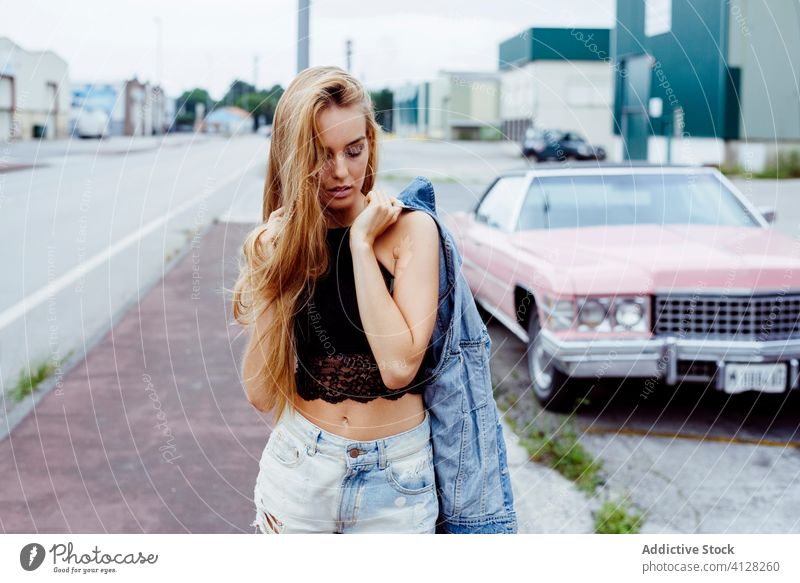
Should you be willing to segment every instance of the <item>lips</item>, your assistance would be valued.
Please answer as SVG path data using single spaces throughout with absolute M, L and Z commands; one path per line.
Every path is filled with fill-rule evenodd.
M 344 196 L 348 194 L 352 190 L 352 186 L 342 186 L 344 187 L 339 187 L 332 189 L 328 189 L 329 193 L 336 197 L 340 196 Z

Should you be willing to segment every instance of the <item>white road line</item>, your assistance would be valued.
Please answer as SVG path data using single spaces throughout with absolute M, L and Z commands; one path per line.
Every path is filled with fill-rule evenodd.
M 0 313 L 0 330 L 16 320 L 74 282 L 153 231 L 173 218 L 181 214 L 205 198 L 211 198 L 224 188 L 241 179 L 242 175 L 251 169 L 255 164 L 251 164 L 233 178 L 227 181 L 207 195 L 201 195 L 187 201 L 172 210 L 163 216 L 152 221 L 103 250 L 52 281 Z

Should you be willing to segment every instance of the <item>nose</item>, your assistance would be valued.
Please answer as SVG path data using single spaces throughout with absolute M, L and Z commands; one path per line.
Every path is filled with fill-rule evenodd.
M 345 177 L 347 173 L 346 162 L 343 154 L 334 157 L 332 172 L 334 177 L 339 178 Z

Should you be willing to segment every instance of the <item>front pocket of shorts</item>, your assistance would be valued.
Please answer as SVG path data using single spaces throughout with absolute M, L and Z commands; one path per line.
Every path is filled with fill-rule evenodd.
M 301 441 L 296 437 L 290 434 L 284 429 L 279 427 L 273 430 L 267 443 L 266 448 L 269 456 L 277 461 L 284 466 L 289 467 L 297 467 L 302 463 L 306 456 L 304 447 Z
M 426 493 L 433 489 L 435 485 L 435 476 L 432 458 L 432 449 L 429 444 L 426 449 L 411 455 L 389 461 L 385 470 L 388 483 L 396 490 L 403 494 L 412 495 Z

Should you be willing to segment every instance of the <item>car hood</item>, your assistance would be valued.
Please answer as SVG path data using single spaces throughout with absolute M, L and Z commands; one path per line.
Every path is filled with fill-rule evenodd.
M 577 229 L 531 230 L 513 234 L 510 241 L 519 249 L 552 264 L 553 268 L 568 276 L 575 294 L 649 293 L 671 289 L 694 290 L 698 292 L 800 288 L 800 244 L 775 229 L 689 225 L 640 225 L 633 226 L 589 227 Z

